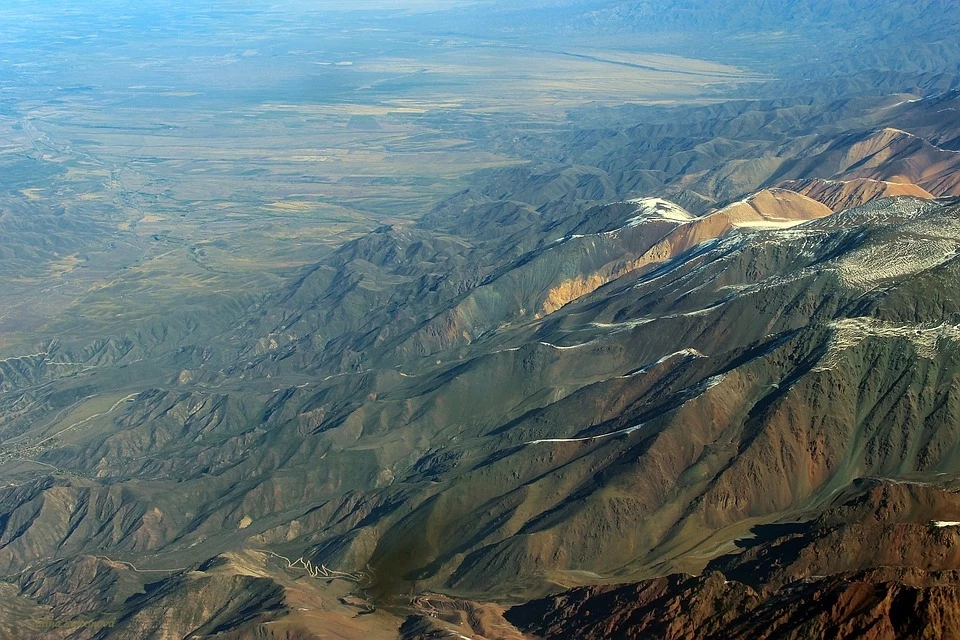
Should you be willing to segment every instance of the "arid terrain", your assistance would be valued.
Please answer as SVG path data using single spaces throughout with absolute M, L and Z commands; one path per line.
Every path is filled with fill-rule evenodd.
M 0 10 L 0 329 L 0 638 L 420 639 L 703 638 L 948 638 L 960 635 L 960 298 L 960 11 L 948 2 L 884 3 L 882 21 L 856 0 L 802 3 L 542 2 L 519 9 L 508 3 L 272 3 L 44 4 L 18 0 Z

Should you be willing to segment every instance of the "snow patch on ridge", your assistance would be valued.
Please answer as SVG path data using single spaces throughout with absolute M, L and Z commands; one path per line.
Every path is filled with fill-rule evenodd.
M 625 229 L 639 226 L 645 222 L 658 220 L 676 222 L 682 224 L 695 220 L 697 218 L 682 207 L 663 198 L 639 198 L 625 201 L 626 204 L 631 204 L 635 206 L 634 215 L 626 220 L 620 227 L 595 233 L 581 234 L 573 233 L 554 240 L 545 246 L 553 247 L 575 239 L 600 237 L 615 236 Z
M 647 372 L 653 367 L 678 357 L 691 358 L 702 358 L 707 357 L 696 349 L 688 348 L 668 354 L 653 362 L 647 364 L 635 370 L 623 375 L 615 376 L 619 379 L 631 378 Z
M 695 217 L 677 204 L 660 198 L 639 198 L 626 201 L 630 204 L 636 205 L 635 215 L 625 222 L 625 227 L 633 227 L 652 219 L 660 219 L 684 223 L 693 220 Z
M 944 238 L 916 237 L 918 238 L 901 238 L 895 243 L 885 243 L 881 246 L 868 246 L 849 253 L 836 263 L 842 282 L 848 286 L 859 287 L 868 287 L 888 279 L 898 278 L 921 272 L 944 263 L 955 257 L 960 247 L 955 240 Z
M 625 435 L 641 429 L 645 424 L 641 423 L 627 428 L 604 434 L 593 436 L 574 438 L 563 438 L 541 439 L 525 442 L 524 445 L 531 445 L 547 443 L 569 443 L 582 442 L 607 438 L 618 435 Z
M 808 223 L 807 228 L 823 230 L 870 225 L 880 225 L 905 222 L 911 220 L 918 220 L 926 213 L 939 207 L 935 201 L 914 196 L 902 195 L 870 201 L 862 205 L 844 210 Z
M 804 223 L 809 221 L 801 219 L 797 220 L 779 219 L 762 219 L 764 220 L 732 221 L 733 226 L 740 228 L 764 230 L 781 229 L 787 229 Z
M 596 322 L 590 322 L 589 325 L 596 328 L 605 329 L 622 330 L 631 329 L 654 321 L 654 318 L 641 318 L 643 319 L 638 319 L 612 323 Z
M 892 127 L 886 127 L 876 130 L 876 133 L 892 133 L 918 140 L 930 146 L 939 151 L 949 153 L 960 154 L 960 151 L 957 151 L 943 148 L 922 137 L 904 130 Z
M 911 342 L 920 358 L 934 359 L 938 353 L 941 341 L 946 340 L 960 342 L 960 326 L 943 323 L 934 327 L 919 325 L 901 325 L 890 323 L 867 317 L 841 319 L 830 324 L 834 332 L 829 350 L 820 366 L 815 369 L 821 371 L 830 369 L 838 363 L 840 353 L 855 347 L 868 338 L 905 339 Z
M 544 346 L 558 350 L 565 350 L 576 349 L 585 346 L 587 346 L 594 342 L 593 340 L 587 342 L 574 345 L 563 346 L 550 343 L 542 341 L 540 341 L 540 345 Z
M 657 361 L 651 364 L 655 365 L 660 364 L 678 356 L 686 356 L 696 358 L 702 358 L 706 356 L 695 348 L 686 348 L 681 350 L 668 354 L 657 360 Z
M 718 385 L 726 378 L 726 374 L 717 374 L 719 375 L 712 376 L 706 379 L 703 383 L 703 391 L 709 390 Z

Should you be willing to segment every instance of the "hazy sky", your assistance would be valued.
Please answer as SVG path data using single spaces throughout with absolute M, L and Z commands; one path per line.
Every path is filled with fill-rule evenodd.
M 316 3 L 312 6 L 340 10 L 393 10 L 397 9 L 424 10 L 448 9 L 471 5 L 492 3 L 494 0 L 324 0 L 320 3 Z

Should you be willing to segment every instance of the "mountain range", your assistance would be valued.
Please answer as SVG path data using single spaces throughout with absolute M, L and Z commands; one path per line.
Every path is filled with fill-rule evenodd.
M 882 89 L 858 94 L 842 63 L 832 71 L 836 87 L 816 96 L 770 95 L 799 80 L 787 73 L 745 98 L 743 86 L 688 104 L 579 107 L 577 127 L 544 134 L 510 132 L 509 145 L 528 160 L 483 169 L 421 216 L 397 216 L 320 248 L 264 236 L 298 259 L 286 270 L 237 278 L 207 259 L 223 247 L 163 231 L 146 238 L 153 261 L 182 250 L 213 295 L 196 294 L 178 269 L 158 270 L 184 288 L 156 311 L 160 295 L 137 265 L 75 276 L 96 283 L 63 310 L 54 290 L 20 301 L 68 257 L 103 250 L 115 261 L 140 248 L 113 229 L 127 207 L 144 207 L 143 193 L 97 211 L 40 206 L 26 187 L 34 156 L 10 160 L 10 188 L 24 196 L 0 214 L 5 297 L 46 312 L 19 316 L 11 303 L 0 361 L 0 636 L 41 638 L 216 638 L 220 639 L 427 638 L 948 638 L 960 634 L 960 223 L 960 93 L 955 67 L 930 76 L 872 67 Z M 675 2 L 670 13 L 652 12 L 650 3 L 569 4 L 556 24 L 642 22 L 648 15 L 667 16 L 649 29 L 698 33 L 696 3 Z M 900 6 L 883 29 L 930 22 L 944 4 L 934 1 Z M 736 12 L 716 5 L 731 34 L 771 22 L 754 4 Z M 848 1 L 837 5 L 838 17 L 868 5 Z M 490 135 L 477 144 L 503 149 L 505 136 Z M 147 300 L 141 306 L 120 304 L 120 295 Z M 795 4 L 802 25 L 817 17 Z

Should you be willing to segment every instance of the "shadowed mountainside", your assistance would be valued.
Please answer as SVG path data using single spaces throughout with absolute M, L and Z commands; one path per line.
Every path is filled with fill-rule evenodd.
M 634 584 L 605 587 L 585 587 L 510 609 L 506 615 L 516 626 L 541 638 L 583 637 L 730 638 L 793 638 L 824 637 L 853 638 L 954 637 L 960 628 L 956 613 L 958 593 L 957 522 L 929 519 L 960 515 L 954 483 L 941 487 L 916 482 L 870 479 L 856 482 L 813 522 L 756 526 L 755 536 L 738 543 L 747 549 L 741 554 L 719 557 L 701 577 L 678 574 Z

